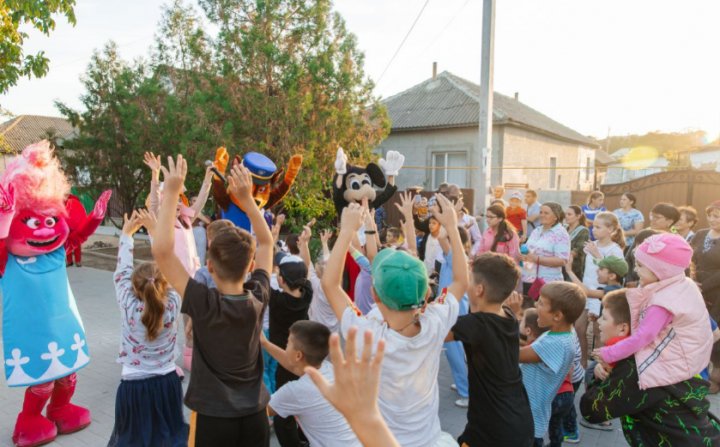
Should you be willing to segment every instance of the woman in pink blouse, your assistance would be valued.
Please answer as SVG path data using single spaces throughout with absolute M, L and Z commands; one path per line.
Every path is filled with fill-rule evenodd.
M 510 222 L 506 220 L 506 216 L 504 208 L 498 205 L 493 205 L 487 208 L 485 215 L 488 227 L 483 234 L 478 249 L 475 254 L 475 256 L 488 252 L 492 252 L 506 254 L 517 262 L 520 256 L 519 245 L 519 238 L 515 229 Z

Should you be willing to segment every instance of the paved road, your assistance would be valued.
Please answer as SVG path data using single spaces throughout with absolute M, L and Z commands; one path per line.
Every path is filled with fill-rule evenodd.
M 78 388 L 75 400 L 78 404 L 87 406 L 93 411 L 93 423 L 86 429 L 78 433 L 60 437 L 49 446 L 56 447 L 105 446 L 113 427 L 115 393 L 119 382 L 120 368 L 115 362 L 119 337 L 119 317 L 114 298 L 111 272 L 84 267 L 69 270 L 70 279 L 86 329 L 92 358 L 90 365 L 79 372 Z M 447 364 L 443 358 L 440 373 L 440 415 L 443 429 L 456 436 L 462 431 L 466 422 L 465 410 L 454 406 L 455 394 L 450 388 L 451 378 Z M 0 446 L 10 446 L 13 426 L 22 401 L 23 389 L 10 388 L 2 386 L 0 390 Z M 583 429 L 583 446 L 610 446 L 625 445 L 620 431 L 604 432 Z M 720 399 L 713 396 L 713 406 L 716 411 L 720 408 Z

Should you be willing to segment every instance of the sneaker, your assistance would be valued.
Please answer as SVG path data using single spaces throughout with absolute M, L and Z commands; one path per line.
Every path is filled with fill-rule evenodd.
M 457 387 L 455 383 L 454 383 L 450 385 L 450 388 L 455 391 L 457 391 Z
M 596 424 L 588 422 L 583 418 L 578 418 L 578 422 L 583 426 L 587 428 L 592 429 L 606 431 L 613 431 L 613 426 L 612 422 L 608 421 Z
M 469 398 L 461 398 L 455 401 L 455 405 L 462 408 L 468 408 L 469 404 Z
M 564 437 L 564 441 L 565 443 L 574 444 L 579 444 L 580 442 L 580 436 L 579 432 L 575 432 L 575 433 L 565 435 Z

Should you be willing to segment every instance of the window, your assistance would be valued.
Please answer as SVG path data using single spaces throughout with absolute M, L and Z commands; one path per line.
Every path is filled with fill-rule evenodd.
M 444 182 L 456 184 L 462 188 L 467 187 L 467 158 L 465 152 L 450 152 L 446 153 L 433 153 L 433 159 L 432 190 L 437 189 L 440 184 Z
M 557 158 L 555 157 L 551 157 L 550 159 L 549 180 L 549 187 L 550 189 L 554 189 L 556 188 L 556 184 Z

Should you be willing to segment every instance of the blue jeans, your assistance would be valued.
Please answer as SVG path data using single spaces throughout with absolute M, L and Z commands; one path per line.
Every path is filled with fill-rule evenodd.
M 469 398 L 468 372 L 466 359 L 464 349 L 461 342 L 453 341 L 444 344 L 446 355 L 457 390 L 458 394 L 463 398 Z M 469 312 L 468 296 L 464 296 L 459 302 L 459 315 L 465 315 Z
M 574 392 L 565 392 L 556 395 L 552 403 L 551 417 L 549 425 L 548 433 L 550 441 L 550 447 L 561 447 L 564 439 L 563 426 L 563 420 L 569 413 L 574 406 Z

